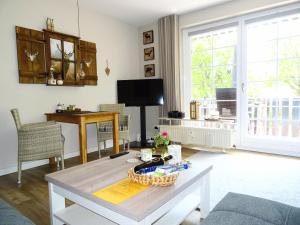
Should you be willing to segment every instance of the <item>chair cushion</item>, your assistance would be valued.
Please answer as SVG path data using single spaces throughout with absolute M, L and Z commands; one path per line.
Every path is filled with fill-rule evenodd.
M 0 225 L 35 225 L 29 219 L 19 213 L 18 211 L 11 207 L 11 206 L 1 199 L 0 200 Z
M 228 193 L 217 205 L 212 211 L 205 221 L 204 221 L 203 225 L 212 225 L 216 224 L 221 225 L 241 225 L 239 224 L 248 225 L 300 225 L 300 209 L 298 208 L 277 202 L 261 198 L 245 195 L 232 193 Z

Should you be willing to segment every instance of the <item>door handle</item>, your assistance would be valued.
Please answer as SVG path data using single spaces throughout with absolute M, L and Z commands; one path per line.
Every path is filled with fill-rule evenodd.
M 244 94 L 245 83 L 243 82 L 241 86 L 242 91 Z

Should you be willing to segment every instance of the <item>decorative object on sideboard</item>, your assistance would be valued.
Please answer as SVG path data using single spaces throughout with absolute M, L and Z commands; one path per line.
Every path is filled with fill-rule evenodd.
M 148 65 L 144 65 L 144 73 L 145 77 L 151 77 L 155 76 L 155 64 L 146 64 Z
M 149 44 L 154 42 L 153 30 L 151 30 L 143 32 L 143 43 L 144 45 Z
M 150 48 L 145 48 L 144 51 L 144 61 L 154 60 L 155 58 L 154 47 L 148 47 Z
M 53 32 L 54 30 L 54 24 L 53 19 L 48 17 L 46 21 L 46 29 Z
M 199 119 L 200 117 L 200 102 L 195 100 L 194 100 L 190 102 L 190 119 Z
M 56 113 L 62 113 L 65 109 L 65 108 L 64 104 L 58 103 L 56 109 Z
M 53 66 L 51 66 L 50 69 L 49 75 L 47 83 L 49 85 L 56 85 L 56 79 L 54 77 L 54 70 L 55 70 Z
M 108 60 L 106 60 L 106 65 L 105 72 L 108 77 L 110 73 L 110 69 L 108 64 Z
M 176 111 L 172 111 L 168 112 L 168 117 L 170 118 L 174 118 L 183 119 L 185 117 L 185 113 L 184 112 Z

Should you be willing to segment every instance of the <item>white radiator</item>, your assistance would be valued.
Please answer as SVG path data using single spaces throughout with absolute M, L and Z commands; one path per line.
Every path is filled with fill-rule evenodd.
M 231 148 L 233 144 L 232 137 L 232 131 L 229 129 L 211 128 L 197 127 L 173 126 L 164 125 L 160 125 L 160 132 L 168 131 L 171 141 L 179 142 L 183 144 L 198 145 L 213 148 L 211 147 L 226 149 Z

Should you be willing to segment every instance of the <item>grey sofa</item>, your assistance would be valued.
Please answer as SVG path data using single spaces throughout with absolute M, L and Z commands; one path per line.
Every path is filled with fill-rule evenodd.
M 13 208 L 3 200 L 1 198 L 0 200 L 0 225 L 34 225 L 34 223 L 24 216 L 20 214 L 17 210 Z
M 233 193 L 228 193 L 217 205 L 203 222 L 201 225 L 300 225 L 300 208 L 293 207 L 288 205 L 273 201 L 251 196 Z

